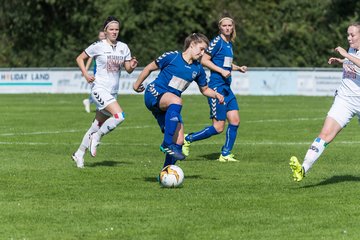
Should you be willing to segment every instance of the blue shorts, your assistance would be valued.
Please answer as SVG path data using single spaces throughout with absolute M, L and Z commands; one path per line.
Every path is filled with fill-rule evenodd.
M 208 102 L 210 109 L 210 119 L 214 118 L 221 121 L 225 121 L 227 119 L 226 115 L 228 111 L 235 110 L 239 110 L 239 106 L 238 105 L 237 100 L 230 87 L 224 87 L 220 86 L 222 87 L 217 87 L 213 89 L 224 96 L 224 103 L 219 105 L 219 101 L 215 98 L 208 98 Z
M 153 115 L 157 121 L 160 128 L 163 133 L 164 133 L 165 125 L 165 119 L 166 111 L 162 111 L 159 107 L 159 104 L 160 100 L 164 93 L 160 94 L 156 89 L 153 84 L 149 84 L 146 89 L 144 94 L 144 98 L 145 104 L 149 111 L 151 111 Z M 179 120 L 182 124 L 183 122 L 181 116 Z

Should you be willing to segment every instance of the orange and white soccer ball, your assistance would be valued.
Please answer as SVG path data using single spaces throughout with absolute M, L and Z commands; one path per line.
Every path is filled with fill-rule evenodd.
M 168 165 L 162 169 L 159 176 L 160 184 L 164 187 L 171 188 L 180 186 L 183 182 L 184 178 L 184 174 L 182 169 L 178 166 L 174 165 Z

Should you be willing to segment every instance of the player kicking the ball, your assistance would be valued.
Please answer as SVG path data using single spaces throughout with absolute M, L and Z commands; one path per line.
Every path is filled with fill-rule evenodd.
M 168 165 L 174 165 L 177 160 L 183 160 L 185 157 L 182 152 L 182 148 L 184 137 L 183 122 L 181 114 L 182 104 L 181 94 L 187 89 L 191 82 L 195 81 L 199 87 L 202 94 L 215 99 L 222 103 L 225 97 L 208 87 L 205 71 L 198 60 L 202 57 L 208 45 L 209 41 L 203 34 L 198 33 L 194 33 L 185 38 L 184 52 L 176 51 L 166 52 L 155 60 L 146 66 L 139 76 L 133 87 L 136 92 L 141 92 L 145 90 L 145 105 L 150 110 L 157 121 L 161 130 L 164 134 L 163 142 L 160 146 L 160 150 L 166 154 L 165 158 L 164 167 Z M 142 83 L 152 72 L 160 68 L 160 72 L 155 80 L 147 85 L 146 91 Z

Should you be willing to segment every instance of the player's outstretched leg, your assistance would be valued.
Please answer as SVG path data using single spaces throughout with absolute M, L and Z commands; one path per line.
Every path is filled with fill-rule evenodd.
M 305 172 L 303 167 L 301 165 L 297 158 L 298 157 L 292 156 L 290 159 L 290 160 L 289 164 L 293 174 L 293 179 L 298 182 L 302 180 L 305 176 Z
M 188 156 L 190 152 L 190 146 L 192 142 L 203 140 L 215 135 L 219 134 L 214 127 L 215 126 L 209 126 L 197 132 L 186 134 L 184 137 L 184 143 L 182 151 L 185 156 Z

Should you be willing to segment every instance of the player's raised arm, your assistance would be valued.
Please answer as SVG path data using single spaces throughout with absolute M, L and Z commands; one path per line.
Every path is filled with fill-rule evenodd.
M 347 52 L 345 49 L 339 46 L 335 48 L 335 51 L 339 53 L 342 56 L 352 62 L 358 67 L 360 67 L 360 59 Z

